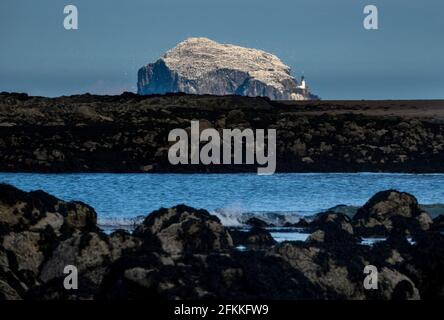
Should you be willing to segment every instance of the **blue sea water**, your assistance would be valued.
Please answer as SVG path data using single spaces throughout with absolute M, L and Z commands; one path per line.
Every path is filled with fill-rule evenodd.
M 105 226 L 123 226 L 134 223 L 136 217 L 143 216 L 161 207 L 168 207 L 183 203 L 194 207 L 206 209 L 218 215 L 226 225 L 241 225 L 241 220 L 253 215 L 284 216 L 297 219 L 301 216 L 311 215 L 339 204 L 354 205 L 362 205 L 376 192 L 392 188 L 408 192 L 416 196 L 421 204 L 444 203 L 444 174 L 422 174 L 418 175 L 406 174 L 358 173 L 301 173 L 277 174 L 270 176 L 260 176 L 253 174 L 79 174 L 0 173 L 0 182 L 11 184 L 26 191 L 41 189 L 64 200 L 80 200 L 94 207 L 98 214 L 99 223 Z

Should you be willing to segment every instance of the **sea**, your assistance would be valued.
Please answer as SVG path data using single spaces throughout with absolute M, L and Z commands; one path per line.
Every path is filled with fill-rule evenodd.
M 10 184 L 25 191 L 42 190 L 64 200 L 77 200 L 87 203 L 97 211 L 99 226 L 109 233 L 115 229 L 131 229 L 151 212 L 162 207 L 169 207 L 181 204 L 204 209 L 218 216 L 223 224 L 228 227 L 245 227 L 246 220 L 255 216 L 275 225 L 277 230 L 270 230 L 277 241 L 296 240 L 303 240 L 309 235 L 298 232 L 282 232 L 281 226 L 286 222 L 295 223 L 302 217 L 309 218 L 316 214 L 338 205 L 361 206 L 373 195 L 382 190 L 395 189 L 413 194 L 421 205 L 444 204 L 444 174 L 363 173 L 288 173 L 263 176 L 252 173 L 230 174 L 153 174 L 149 173 L 127 174 L 93 173 L 53 174 L 23 173 L 0 173 L 0 182 Z

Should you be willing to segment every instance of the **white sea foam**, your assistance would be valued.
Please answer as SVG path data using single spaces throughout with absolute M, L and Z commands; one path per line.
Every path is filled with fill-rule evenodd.
M 238 207 L 232 206 L 232 207 L 221 209 L 216 209 L 210 213 L 218 217 L 223 225 L 227 227 L 243 227 L 247 226 L 247 221 L 251 218 L 255 217 L 260 219 L 267 223 L 276 227 L 282 227 L 287 223 L 296 223 L 303 217 L 309 220 L 309 216 L 300 213 L 290 212 L 250 212 L 244 211 Z M 122 229 L 130 231 L 134 229 L 138 224 L 142 223 L 146 216 L 125 217 L 99 216 L 98 219 L 98 226 L 105 230 L 109 230 Z
M 255 211 L 251 212 L 247 211 L 243 211 L 235 208 L 219 208 L 210 213 L 217 216 L 220 220 L 223 225 L 229 227 L 240 227 L 245 226 L 248 220 L 254 217 L 259 219 L 269 224 L 277 227 L 281 227 L 288 223 L 297 223 L 302 217 L 306 218 L 309 217 L 309 213 L 305 214 L 293 212 L 284 212 L 262 211 Z
M 134 217 L 99 217 L 98 220 L 98 224 L 101 229 L 112 231 L 118 229 L 122 229 L 130 231 L 134 230 L 137 225 L 142 223 L 145 218 L 145 216 L 138 216 Z

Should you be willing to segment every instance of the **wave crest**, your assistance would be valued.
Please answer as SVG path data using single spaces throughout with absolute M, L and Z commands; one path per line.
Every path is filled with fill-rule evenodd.
M 310 217 L 313 213 L 303 213 L 275 211 L 277 212 L 269 211 L 252 211 L 250 212 L 232 208 L 219 208 L 211 212 L 211 213 L 219 218 L 222 224 L 227 227 L 243 227 L 247 226 L 247 221 L 253 217 L 258 218 L 267 223 L 276 227 L 282 227 L 288 223 L 293 224 L 298 222 L 302 217 L 310 219 Z M 142 223 L 147 216 L 140 215 L 142 216 L 130 217 L 98 217 L 98 224 L 101 229 L 110 231 L 120 229 L 131 231 L 135 229 L 137 225 Z
M 145 218 L 145 216 L 138 216 L 134 217 L 99 217 L 98 220 L 98 226 L 103 229 L 106 230 L 112 230 L 121 229 L 131 231 L 135 229 L 137 225 L 141 224 Z
M 294 212 L 281 212 L 263 211 L 247 212 L 234 209 L 224 209 L 220 208 L 215 210 L 211 213 L 219 218 L 222 224 L 227 227 L 241 227 L 246 226 L 247 221 L 251 218 L 255 217 L 260 219 L 269 224 L 277 227 L 281 227 L 288 223 L 292 224 L 296 223 L 303 217 L 307 217 L 307 215 Z

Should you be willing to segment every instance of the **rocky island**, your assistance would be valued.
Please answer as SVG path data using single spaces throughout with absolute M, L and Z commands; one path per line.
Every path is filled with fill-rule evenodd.
M 167 52 L 157 61 L 141 68 L 138 73 L 138 94 L 160 94 L 181 92 L 191 94 L 258 96 L 268 97 L 273 100 L 305 100 L 318 99 L 315 95 L 311 94 L 303 79 L 300 84 L 291 76 L 290 68 L 274 55 L 260 50 L 247 48 L 228 44 L 221 44 L 206 38 L 189 38 Z

